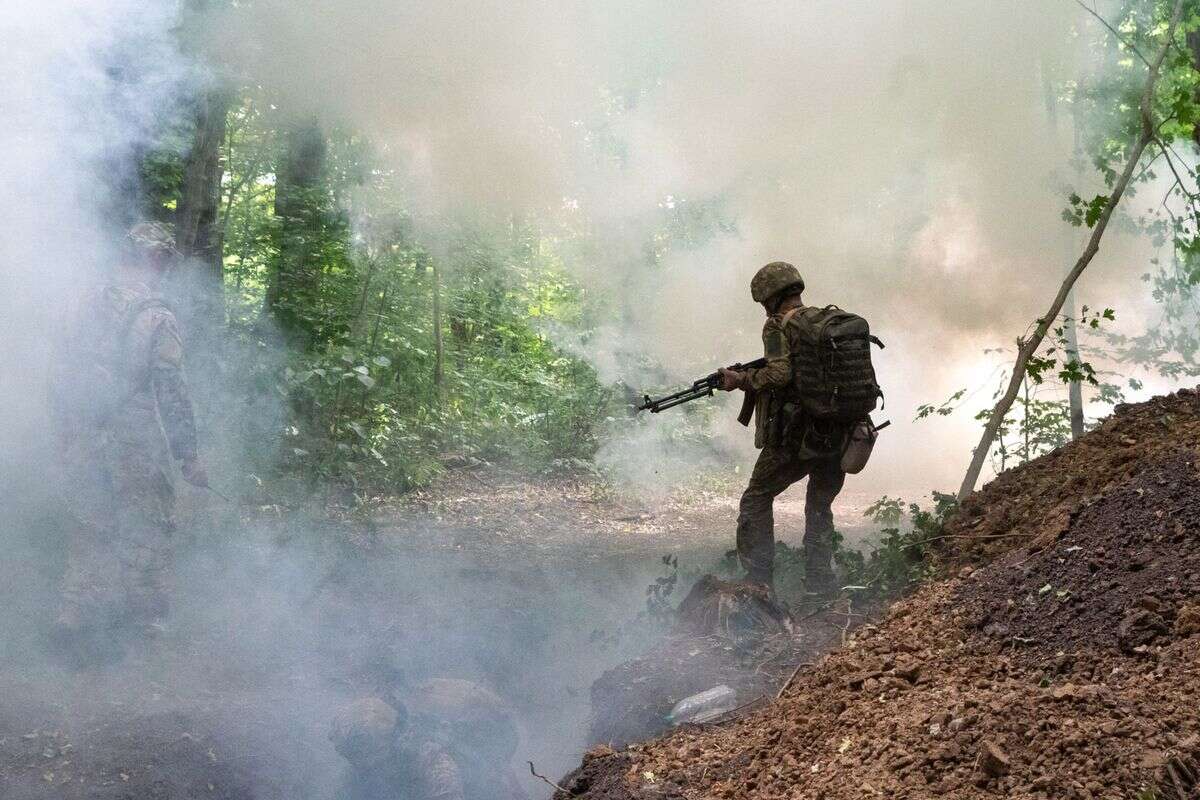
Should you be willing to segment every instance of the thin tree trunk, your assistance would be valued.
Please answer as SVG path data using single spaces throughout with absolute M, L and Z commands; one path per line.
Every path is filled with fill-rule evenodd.
M 313 337 L 312 323 L 304 312 L 314 312 L 320 283 L 321 269 L 319 249 L 324 222 L 323 215 L 325 201 L 322 184 L 327 156 L 327 144 L 319 122 L 315 119 L 297 125 L 287 132 L 285 151 L 276 172 L 275 203 L 277 254 L 270 272 L 264 307 L 275 317 L 284 333 L 296 344 L 308 347 Z
M 1003 420 L 1019 393 L 1029 361 L 1039 348 L 1061 311 L 1075 283 L 1094 258 L 1110 220 L 1123 195 L 1146 148 L 1155 137 L 1155 127 L 1152 115 L 1154 94 L 1161 67 L 1171 46 L 1182 11 L 1183 0 L 1176 0 L 1167 32 L 1164 46 L 1150 66 L 1140 105 L 1141 126 L 1137 137 L 1130 148 L 1125 165 L 1099 217 L 1083 252 L 1063 282 L 1045 315 L 1039 319 L 1032 335 L 1021 343 L 1007 390 L 992 411 L 958 493 L 960 504 L 973 492 L 988 454 Z
M 1077 439 L 1084 434 L 1084 418 L 1081 380 L 1070 380 L 1068 388 L 1069 412 L 1072 439 Z M 1073 289 L 1067 300 L 1067 316 L 1064 327 L 1064 333 L 1066 344 L 1066 352 L 1069 359 L 1077 363 L 1082 363 L 1078 340 L 1077 327 L 1075 316 L 1077 307 L 1074 298 Z
M 230 97 L 227 92 L 217 90 L 204 93 L 197 98 L 193 139 L 183 165 L 183 184 L 176 212 L 176 247 L 184 257 L 192 260 L 202 271 L 197 280 L 210 315 L 215 318 L 222 312 L 221 283 L 223 276 L 222 244 L 218 228 L 221 187 L 224 170 L 221 164 L 221 150 L 225 137 Z
M 435 353 L 435 360 L 433 376 L 433 384 L 440 395 L 442 390 L 444 375 L 444 345 L 442 331 L 442 314 L 441 305 L 440 272 L 436 262 L 432 266 L 432 276 L 433 280 L 432 295 L 433 326 Z
M 391 287 L 389 282 L 383 291 L 374 323 L 366 360 L 368 364 L 372 363 L 375 356 L 382 320 L 385 314 Z M 365 410 L 366 404 L 370 389 L 364 384 L 360 397 L 359 413 L 360 417 Z

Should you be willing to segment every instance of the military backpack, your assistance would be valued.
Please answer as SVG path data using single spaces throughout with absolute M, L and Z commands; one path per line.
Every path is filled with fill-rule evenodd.
M 871 358 L 871 345 L 884 346 L 878 338 L 870 333 L 869 323 L 862 317 L 831 305 L 823 308 L 805 307 L 793 309 L 784 315 L 782 322 L 790 344 L 795 395 L 806 415 L 813 421 L 853 424 L 862 420 L 875 410 L 883 394 L 878 384 Z

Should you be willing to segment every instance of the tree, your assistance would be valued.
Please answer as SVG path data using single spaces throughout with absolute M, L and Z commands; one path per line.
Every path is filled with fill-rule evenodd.
M 191 144 L 183 160 L 183 174 L 176 214 L 176 246 L 191 268 L 199 271 L 190 282 L 198 290 L 196 299 L 202 306 L 201 315 L 212 321 L 223 320 L 222 284 L 223 280 L 223 238 L 220 223 L 220 214 L 222 181 L 225 171 L 221 161 L 221 152 L 226 132 L 226 122 L 231 99 L 226 91 L 215 89 L 201 93 L 195 100 L 194 129 Z
M 287 337 L 300 344 L 310 344 L 315 334 L 312 316 L 316 309 L 321 271 L 321 254 L 325 214 L 328 206 L 327 190 L 324 182 L 328 144 L 319 123 L 314 119 L 295 125 L 286 132 L 283 152 L 276 173 L 274 214 L 276 219 L 276 252 L 264 303 Z
M 1099 211 L 1090 220 L 1094 225 L 1085 249 L 1060 286 L 1046 314 L 1037 320 L 1032 334 L 1021 342 L 1008 387 L 992 411 L 958 493 L 958 498 L 961 503 L 974 489 L 993 442 L 1009 410 L 1019 394 L 1031 361 L 1060 314 L 1076 282 L 1094 258 L 1112 216 L 1130 183 L 1146 149 L 1157 138 L 1158 128 L 1154 116 L 1155 93 L 1161 69 L 1173 45 L 1183 9 L 1183 0 L 1175 0 L 1165 32 L 1164 43 L 1154 60 L 1146 63 L 1148 72 L 1138 107 L 1139 124 L 1137 134 L 1126 152 L 1124 167 L 1117 178 L 1109 195 L 1093 205 Z

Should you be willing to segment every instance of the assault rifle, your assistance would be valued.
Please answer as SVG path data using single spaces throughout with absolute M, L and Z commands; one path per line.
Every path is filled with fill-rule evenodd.
M 637 407 L 637 411 L 648 411 L 655 413 L 704 397 L 710 397 L 720 385 L 720 372 L 718 371 L 697 380 L 689 387 L 678 392 L 655 399 L 648 395 L 644 395 L 642 405 Z M 740 363 L 728 367 L 729 370 L 738 371 L 766 367 L 767 361 L 764 357 L 744 364 Z

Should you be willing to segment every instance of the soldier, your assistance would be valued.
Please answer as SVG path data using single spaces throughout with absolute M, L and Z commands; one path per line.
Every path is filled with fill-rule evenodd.
M 73 519 L 60 613 L 56 621 L 56 637 L 63 645 L 76 646 L 103 635 L 105 627 L 127 625 L 147 631 L 167 613 L 174 495 L 170 474 L 172 457 L 180 463 L 183 478 L 193 485 L 205 487 L 209 481 L 198 457 L 194 416 L 183 367 L 183 344 L 176 318 L 157 290 L 176 255 L 169 227 L 155 223 L 140 223 L 129 232 L 123 261 L 113 280 L 86 295 L 66 325 L 50 393 L 64 469 L 65 504 Z
M 356 701 L 340 711 L 335 720 L 330 736 L 337 752 L 349 761 L 351 767 L 337 800 L 465 800 L 462 777 L 457 765 L 445 748 L 430 739 L 422 740 L 407 726 L 407 714 L 402 704 L 391 705 L 378 698 L 371 697 Z
M 740 502 L 737 529 L 737 551 L 749 581 L 772 586 L 775 549 L 773 499 L 803 477 L 809 477 L 806 498 L 804 544 L 806 589 L 812 594 L 826 596 L 837 590 L 832 566 L 833 530 L 832 503 L 842 488 L 846 477 L 839 464 L 844 433 L 836 431 L 815 437 L 796 430 L 807 423 L 801 416 L 784 420 L 784 409 L 798 409 L 798 403 L 789 402 L 795 386 L 786 315 L 802 308 L 803 278 L 792 264 L 775 261 L 761 268 L 751 280 L 752 299 L 764 307 L 767 317 L 762 333 L 767 363 L 763 368 L 740 371 L 721 369 L 722 390 L 740 389 L 754 395 L 755 445 L 761 451 Z
M 338 713 L 330 737 L 338 753 L 351 763 L 339 800 L 527 800 L 509 766 L 517 744 L 516 724 L 508 707 L 494 694 L 469 681 L 436 678 L 414 688 L 407 702 L 370 697 L 353 702 Z

